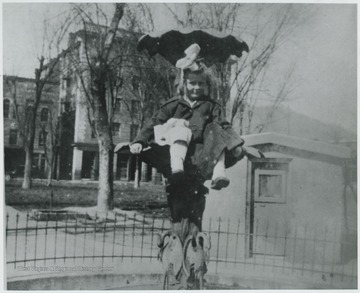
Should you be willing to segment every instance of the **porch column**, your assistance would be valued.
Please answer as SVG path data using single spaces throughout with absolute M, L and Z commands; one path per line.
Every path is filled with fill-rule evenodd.
M 99 154 L 97 151 L 94 157 L 93 163 L 91 171 L 91 180 L 98 180 L 99 174 Z
M 117 162 L 118 154 L 116 153 L 114 153 L 113 162 L 113 179 L 114 181 L 117 180 Z
M 129 157 L 127 163 L 127 181 L 130 181 L 131 175 L 131 169 L 132 155 L 129 155 Z
M 156 168 L 152 168 L 152 180 L 153 184 L 160 185 L 162 181 L 162 176 L 161 174 L 157 172 Z
M 79 149 L 76 147 L 74 147 L 73 152 L 72 172 L 72 180 L 79 180 L 81 179 L 82 163 L 83 151 Z
M 155 168 L 152 168 L 152 171 L 151 180 L 153 184 L 156 184 L 156 174 L 157 172 Z
M 59 180 L 60 178 L 60 159 L 59 148 L 56 149 L 55 165 L 56 169 L 54 170 L 56 173 L 56 180 Z
M 148 164 L 147 164 L 143 162 L 141 162 L 141 182 L 147 182 L 148 180 L 147 176 L 148 170 Z

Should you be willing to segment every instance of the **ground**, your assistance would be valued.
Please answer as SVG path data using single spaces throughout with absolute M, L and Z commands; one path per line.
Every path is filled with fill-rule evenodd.
M 143 233 L 142 220 L 136 222 L 132 210 L 145 216 L 168 217 L 168 210 L 163 186 L 154 186 L 142 184 L 141 188 L 135 189 L 131 186 L 115 185 L 115 211 L 118 216 L 118 229 L 92 231 L 101 223 L 88 220 L 85 225 L 83 221 L 79 220 L 79 226 L 75 228 L 63 221 L 58 229 L 58 223 L 42 223 L 30 217 L 28 222 L 26 213 L 17 210 L 25 211 L 33 209 L 50 209 L 51 188 L 47 187 L 45 182 L 36 182 L 33 189 L 25 191 L 21 189 L 21 181 L 12 180 L 5 185 L 7 224 L 7 260 L 19 260 L 19 266 L 32 266 L 35 258 L 44 255 L 49 263 L 43 263 L 42 259 L 36 264 L 40 266 L 52 265 L 52 261 L 55 255 L 54 265 L 61 267 L 73 267 L 79 265 L 93 267 L 103 266 L 116 267 L 116 285 L 107 288 L 120 290 L 119 276 L 127 274 L 133 277 L 141 267 L 142 274 L 147 276 L 155 272 L 162 272 L 160 265 L 155 259 L 157 253 L 155 236 L 158 230 L 169 227 L 162 224 L 169 219 L 159 219 L 155 222 L 149 221 L 144 223 L 150 233 Z M 220 233 L 220 220 L 218 225 L 208 223 L 204 226 L 211 231 L 212 246 L 209 267 L 206 276 L 208 283 L 207 289 L 241 289 L 245 288 L 262 289 L 266 288 L 287 289 L 305 289 L 354 288 L 357 283 L 357 259 L 345 264 L 295 264 L 284 258 L 274 258 L 265 255 L 251 258 L 237 259 L 237 243 L 243 243 L 241 239 L 237 241 L 238 234 L 229 233 L 228 226 L 224 224 Z M 96 204 L 97 187 L 96 182 L 54 182 L 53 195 L 53 209 L 62 209 L 67 206 L 67 210 L 83 214 L 84 209 L 88 215 Z M 13 285 L 20 276 L 28 277 L 29 271 L 19 271 L 10 261 L 7 265 L 7 277 L 13 277 Z M 59 288 L 66 285 L 70 288 L 78 288 L 79 277 L 68 282 L 58 279 Z M 98 279 L 92 277 L 84 281 L 84 287 L 93 289 L 99 288 Z M 127 290 L 144 288 L 125 282 Z M 23 227 L 40 228 L 29 234 Z M 103 254 L 109 256 L 115 251 L 119 257 L 107 257 L 104 262 Z M 229 284 L 225 287 L 212 287 L 212 284 Z M 138 256 L 139 265 L 133 260 L 132 255 Z M 112 222 L 104 222 L 109 229 Z M 53 283 L 49 283 L 47 288 L 54 288 Z M 114 241 L 115 234 L 121 241 Z M 235 259 L 231 252 L 235 248 Z M 241 285 L 233 287 L 234 282 Z M 20 289 L 31 287 L 23 285 Z M 231 264 L 234 259 L 239 263 Z M 152 257 L 143 259 L 143 255 Z M 39 286 L 35 279 L 34 286 Z M 128 220 L 120 215 L 125 214 Z M 73 259 L 73 255 L 81 256 Z M 133 229 L 137 229 L 135 234 Z M 129 256 L 124 258 L 119 256 Z
M 14 207 L 18 210 L 25 211 L 33 209 L 48 209 L 52 206 L 53 209 L 61 209 L 67 207 L 91 207 L 96 205 L 97 199 L 97 184 L 93 182 L 84 183 L 54 182 L 52 189 L 43 182 L 34 183 L 32 189 L 28 190 L 21 189 L 21 181 L 14 180 L 5 184 L 5 201 L 6 205 Z M 132 185 L 114 185 L 114 208 L 119 208 L 123 210 L 128 210 L 135 211 L 150 217 L 154 215 L 158 218 L 169 216 L 165 191 L 165 187 L 160 185 L 156 186 L 144 185 L 136 189 Z M 51 205 L 51 190 L 53 194 L 53 200 Z

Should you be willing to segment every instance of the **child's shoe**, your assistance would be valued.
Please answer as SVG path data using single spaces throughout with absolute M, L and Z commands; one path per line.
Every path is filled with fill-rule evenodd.
M 261 159 L 265 158 L 264 154 L 262 152 L 255 148 L 251 147 L 246 147 L 242 146 L 243 151 L 245 156 L 249 157 L 247 158 L 252 158 Z
M 222 190 L 220 189 L 225 188 L 229 185 L 230 181 L 228 178 L 224 177 L 218 177 L 213 180 L 212 180 L 211 184 L 211 188 L 215 190 Z
M 219 190 L 228 186 L 230 182 L 228 178 L 226 177 L 225 168 L 225 153 L 223 150 L 219 157 L 218 161 L 214 167 L 213 172 L 212 180 L 211 184 L 211 188 L 215 190 Z

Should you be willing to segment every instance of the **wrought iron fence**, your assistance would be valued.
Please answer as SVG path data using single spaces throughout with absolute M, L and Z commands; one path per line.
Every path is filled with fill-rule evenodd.
M 157 260 L 158 246 L 157 248 L 158 235 L 164 231 L 170 229 L 171 224 L 169 220 L 141 216 L 134 214 L 115 214 L 111 220 L 103 221 L 93 220 L 86 215 L 69 212 L 56 212 L 43 214 L 35 213 L 6 215 L 6 259 L 8 271 L 30 266 L 34 268 L 49 265 L 84 265 L 88 264 L 107 265 L 114 261 L 146 260 L 150 263 Z M 328 279 L 331 284 L 344 283 L 350 288 L 357 288 L 357 267 L 356 240 L 344 239 L 339 231 L 318 230 L 307 227 L 295 226 L 291 228 L 282 229 L 269 223 L 255 223 L 250 230 L 246 231 L 244 223 L 240 220 L 234 221 L 219 219 L 204 221 L 204 231 L 210 235 L 211 243 L 209 270 L 218 273 L 229 271 L 248 272 L 259 273 L 264 272 L 281 278 L 285 275 L 296 275 L 316 281 Z

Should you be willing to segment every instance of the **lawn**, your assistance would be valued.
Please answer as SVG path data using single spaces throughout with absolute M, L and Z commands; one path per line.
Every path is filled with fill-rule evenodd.
M 158 217 L 168 217 L 169 214 L 164 186 L 150 186 L 152 185 L 143 186 L 137 189 L 129 185 L 114 185 L 114 207 L 120 208 L 124 210 L 132 210 L 150 216 L 155 215 Z M 35 183 L 30 190 L 23 190 L 21 187 L 21 181 L 13 181 L 5 184 L 5 203 L 19 210 L 44 209 L 50 208 L 51 188 L 42 183 Z M 52 206 L 55 210 L 67 207 L 88 207 L 95 206 L 97 202 L 97 186 L 93 183 L 88 185 L 71 183 L 59 184 L 54 183 L 53 189 L 53 199 Z

